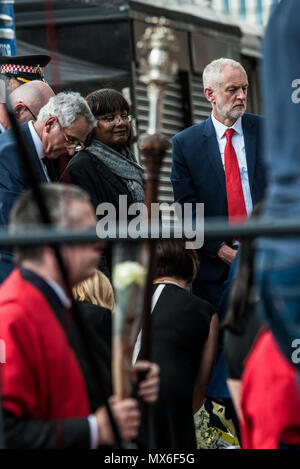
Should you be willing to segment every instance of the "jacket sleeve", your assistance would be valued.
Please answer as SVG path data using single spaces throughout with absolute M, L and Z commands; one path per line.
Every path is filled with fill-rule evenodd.
M 184 155 L 182 151 L 181 146 L 177 138 L 173 136 L 172 145 L 172 159 L 171 180 L 173 188 L 175 202 L 179 202 L 181 205 L 187 202 L 194 203 L 199 202 L 197 199 L 197 194 L 196 189 L 194 185 L 193 180 L 186 163 Z
M 103 200 L 99 200 L 99 193 L 100 188 L 94 187 L 95 168 L 91 167 L 91 162 L 87 159 L 86 161 L 80 160 L 72 161 L 67 167 L 61 177 L 61 182 L 76 185 L 86 191 L 89 195 L 93 206 L 96 209 L 98 205 Z
M 59 420 L 54 420 L 47 422 L 37 419 L 19 418 L 13 413 L 3 409 L 5 444 L 7 449 L 47 449 L 54 448 L 77 449 L 89 449 L 91 444 L 89 426 L 87 418 L 79 418 Z
M 5 439 L 7 448 L 51 448 L 58 447 L 73 448 L 77 447 L 84 448 L 90 448 L 90 431 L 87 417 L 45 420 L 34 416 L 40 404 L 39 374 L 37 370 L 37 359 L 40 342 L 36 338 L 36 332 L 32 323 L 24 313 L 23 308 L 16 303 L 1 306 L 0 337 L 5 346 L 4 356 L 1 367 L 2 385 L 2 401 Z
M 172 161 L 171 180 L 173 188 L 175 202 L 179 202 L 182 206 L 186 203 L 192 203 L 192 208 L 193 218 L 196 214 L 196 203 L 204 202 L 198 199 L 196 187 L 195 187 L 192 176 L 187 165 L 183 151 L 179 141 L 175 136 L 172 141 Z M 203 247 L 209 257 L 216 257 L 218 249 L 227 242 L 223 240 L 210 240 L 206 243 L 204 238 L 204 245 Z M 205 205 L 204 207 L 204 218 L 205 216 Z

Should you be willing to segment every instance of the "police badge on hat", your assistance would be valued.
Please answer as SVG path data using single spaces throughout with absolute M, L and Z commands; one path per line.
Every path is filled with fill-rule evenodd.
M 28 55 L 24 56 L 0 56 L 0 73 L 5 76 L 13 78 L 23 83 L 35 80 L 40 80 L 45 81 L 44 76 L 44 69 L 46 65 L 51 61 L 51 57 L 47 55 Z

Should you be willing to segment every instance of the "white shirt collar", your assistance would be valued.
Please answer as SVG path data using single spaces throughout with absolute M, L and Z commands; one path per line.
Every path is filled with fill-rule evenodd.
M 44 157 L 44 151 L 42 142 L 35 129 L 33 125 L 33 121 L 32 120 L 28 122 L 29 132 L 30 130 L 31 135 L 36 151 L 40 160 L 41 159 Z
M 211 114 L 212 121 L 217 135 L 217 137 L 219 140 L 224 137 L 225 133 L 228 128 L 231 128 L 235 130 L 235 132 L 239 134 L 239 135 L 243 135 L 242 124 L 242 117 L 239 117 L 235 123 L 230 127 L 225 126 L 224 124 L 220 122 Z
M 45 279 L 44 279 L 48 284 L 55 292 L 59 298 L 64 307 L 69 308 L 71 307 L 72 303 L 70 299 L 65 293 L 61 286 L 54 281 L 53 280 Z

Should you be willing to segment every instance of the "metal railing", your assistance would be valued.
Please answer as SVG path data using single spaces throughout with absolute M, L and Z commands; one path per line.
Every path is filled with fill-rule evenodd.
M 95 229 L 83 231 L 82 230 L 52 229 L 39 227 L 29 230 L 19 231 L 16 233 L 12 233 L 5 229 L 0 231 L 0 246 L 33 246 L 39 244 L 49 244 L 98 242 L 102 240 L 113 242 L 117 240 L 131 241 L 135 243 L 136 239 L 128 237 L 128 228 L 127 224 L 120 224 L 117 228 L 116 232 L 109 234 L 109 232 L 103 233 L 99 237 Z M 205 222 L 204 239 L 211 239 L 241 237 L 260 237 L 265 236 L 269 237 L 300 236 L 300 221 L 287 219 L 283 219 L 272 221 L 264 219 L 256 220 L 250 220 L 243 224 L 234 224 L 228 225 L 225 219 L 216 219 L 213 221 Z M 140 235 L 137 239 L 156 239 L 163 238 L 163 231 L 161 225 L 152 225 L 145 229 L 141 228 Z M 177 238 L 174 226 L 170 226 L 170 238 Z M 187 231 L 181 238 L 191 239 L 192 234 L 196 235 L 196 231 L 188 233 Z M 154 230 L 158 235 L 152 238 L 151 234 Z

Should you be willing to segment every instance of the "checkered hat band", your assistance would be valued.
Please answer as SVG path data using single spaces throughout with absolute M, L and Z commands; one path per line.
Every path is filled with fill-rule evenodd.
M 8 72 L 13 72 L 32 73 L 37 73 L 37 67 L 33 66 L 29 66 L 13 64 L 3 64 L 1 67 L 1 73 Z M 42 75 L 43 73 L 45 68 L 39 67 L 39 70 Z

